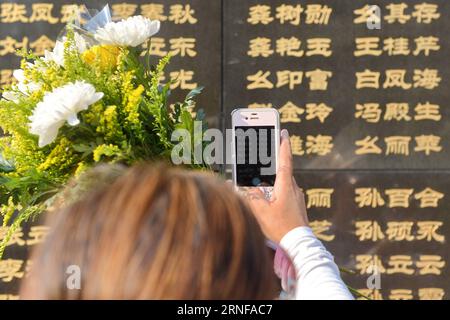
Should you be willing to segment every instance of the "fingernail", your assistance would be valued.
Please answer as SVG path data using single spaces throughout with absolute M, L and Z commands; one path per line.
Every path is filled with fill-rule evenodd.
M 289 134 L 287 129 L 283 129 L 281 132 L 281 137 L 284 139 L 289 139 Z

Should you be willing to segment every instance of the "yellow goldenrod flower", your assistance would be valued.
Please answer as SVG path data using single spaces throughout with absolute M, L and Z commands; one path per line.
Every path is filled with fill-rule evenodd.
M 63 137 L 55 147 L 50 153 L 45 161 L 36 168 L 40 171 L 53 170 L 57 169 L 61 171 L 71 168 L 76 161 L 73 151 L 71 143 L 67 138 Z
M 90 168 L 89 167 L 85 162 L 79 162 L 75 171 L 74 176 L 77 178 L 83 173 Z
M 103 70 L 112 69 L 116 67 L 118 62 L 118 57 L 120 53 L 120 48 L 116 46 L 108 45 L 97 45 L 84 52 L 82 55 L 83 60 L 90 65 L 97 65 Z
M 102 158 L 103 156 L 108 157 L 119 156 L 121 155 L 121 151 L 119 147 L 115 145 L 111 144 L 107 145 L 106 144 L 102 144 L 102 145 L 97 146 L 95 150 L 93 152 L 93 159 L 95 162 L 99 162 Z
M 11 195 L 8 199 L 8 200 L 7 204 L 0 206 L 0 213 L 3 217 L 3 227 L 7 226 L 7 224 L 17 208 L 17 207 L 14 202 L 12 197 Z

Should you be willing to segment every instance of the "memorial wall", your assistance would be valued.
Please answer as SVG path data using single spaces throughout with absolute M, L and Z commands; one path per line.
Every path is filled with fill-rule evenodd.
M 340 266 L 354 272 L 342 275 L 347 284 L 372 299 L 449 299 L 450 277 L 448 264 L 450 253 L 447 240 L 450 235 L 450 160 L 449 132 L 450 58 L 450 1 L 346 0 L 253 1 L 249 0 L 169 0 L 165 1 L 109 1 L 116 20 L 138 14 L 162 21 L 161 31 L 151 41 L 150 51 L 154 60 L 170 53 L 174 56 L 166 76 L 177 79 L 173 86 L 186 92 L 200 85 L 205 87 L 196 107 L 205 110 L 210 127 L 230 127 L 229 113 L 236 107 L 264 107 L 279 109 L 282 127 L 290 131 L 297 181 L 305 191 L 311 227 L 332 253 Z M 52 47 L 61 30 L 81 1 L 2 1 L 0 5 L 0 85 L 11 84 L 13 70 L 20 65 L 14 51 L 25 48 L 39 54 Z M 48 230 L 41 222 L 33 222 L 17 232 L 11 240 L 0 263 L 0 299 L 17 299 L 20 282 L 33 264 L 26 253 L 44 238 Z M 369 4 L 380 8 L 379 21 L 373 17 Z M 101 8 L 105 1 L 88 1 L 88 7 Z M 6 232 L 4 226 L 0 231 L 0 239 Z

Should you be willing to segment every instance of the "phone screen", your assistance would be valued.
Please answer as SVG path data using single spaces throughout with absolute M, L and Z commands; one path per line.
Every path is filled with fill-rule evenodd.
M 273 186 L 275 182 L 276 172 L 275 160 L 276 155 L 275 148 L 275 126 L 235 126 L 235 142 L 236 164 L 236 177 L 237 185 L 242 187 L 259 186 Z

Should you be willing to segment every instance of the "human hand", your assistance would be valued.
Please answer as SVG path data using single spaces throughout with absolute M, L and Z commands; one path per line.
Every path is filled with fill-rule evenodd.
M 252 210 L 266 237 L 274 242 L 279 243 L 285 234 L 297 227 L 304 226 L 308 226 L 308 220 L 306 210 L 304 195 L 302 191 L 298 186 L 293 176 L 293 163 L 289 135 L 286 129 L 281 131 L 281 141 L 278 162 L 278 167 L 276 179 L 272 196 L 270 200 L 266 200 L 262 191 L 258 188 L 252 188 L 247 194 L 247 200 Z

